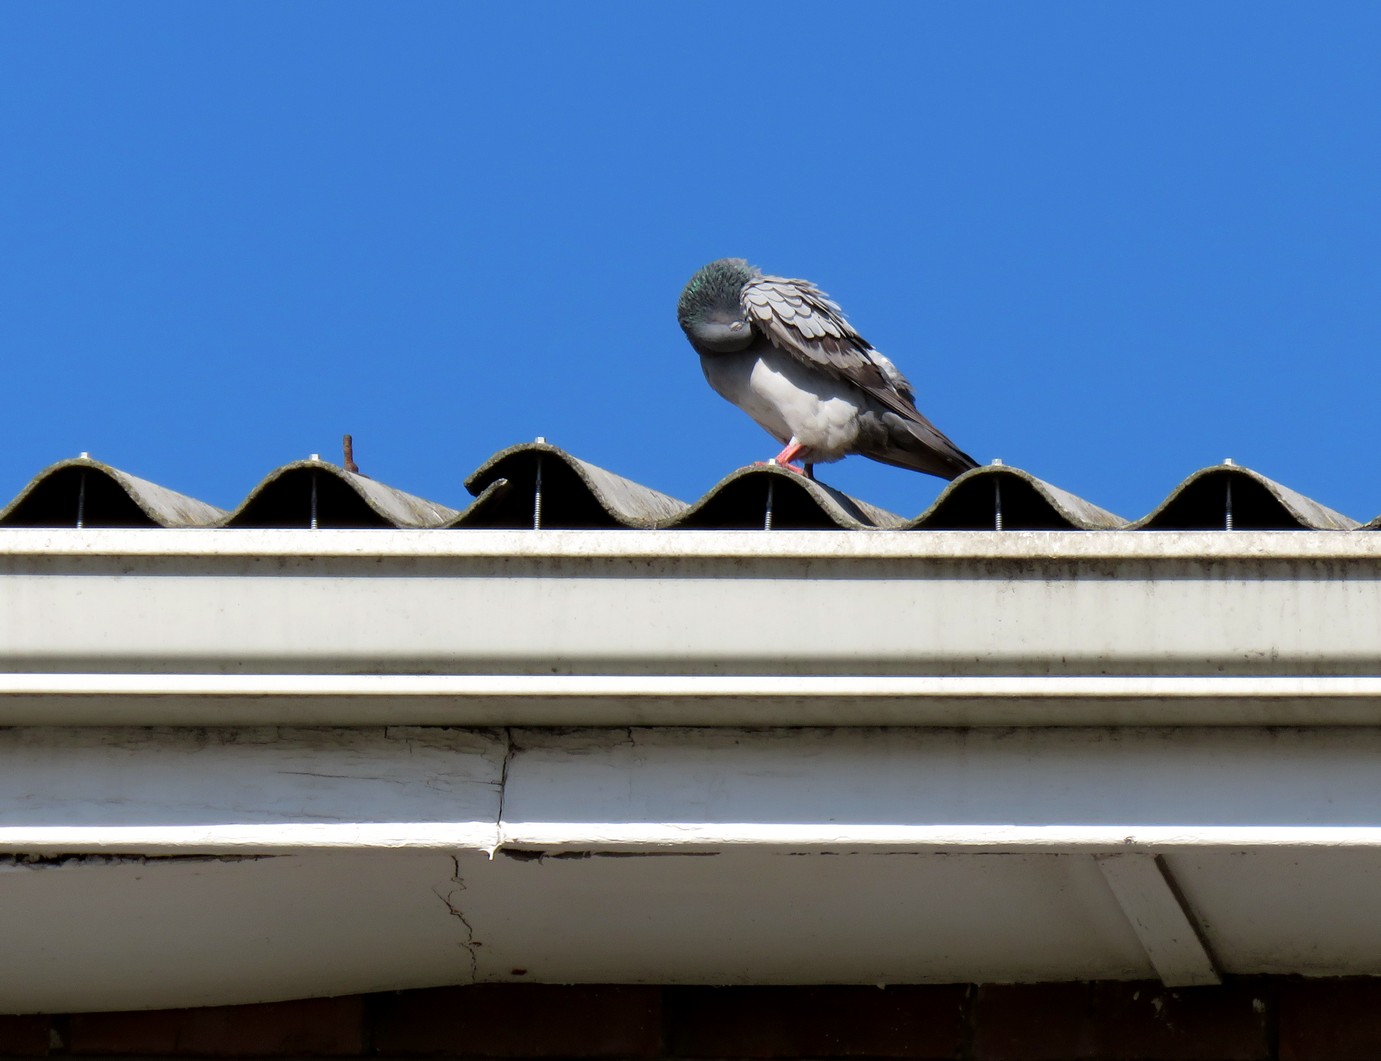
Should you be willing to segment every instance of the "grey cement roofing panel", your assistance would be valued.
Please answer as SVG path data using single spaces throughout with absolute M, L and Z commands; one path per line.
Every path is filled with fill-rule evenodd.
M 298 527 L 622 529 L 1082 530 L 1381 529 L 1381 516 L 1365 526 L 1249 469 L 1227 463 L 1202 469 L 1182 481 L 1155 510 L 1133 523 L 1018 468 L 994 465 L 973 469 L 951 482 L 927 510 L 910 520 L 775 465 L 735 469 L 691 505 L 575 457 L 543 441 L 508 447 L 484 462 L 464 483 L 474 499 L 463 510 L 421 498 L 320 460 L 297 461 L 271 471 L 231 513 L 84 456 L 46 467 L 0 512 L 0 527 Z

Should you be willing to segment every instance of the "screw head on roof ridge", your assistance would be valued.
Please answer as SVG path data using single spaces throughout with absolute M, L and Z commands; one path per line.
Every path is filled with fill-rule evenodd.
M 1223 466 L 1235 466 L 1235 463 L 1233 459 L 1229 457 L 1223 459 Z
M 991 462 L 991 466 L 1002 466 L 1005 464 L 1001 458 L 994 458 Z
M 87 451 L 81 451 L 79 454 L 79 459 L 90 459 L 90 453 Z
M 309 455 L 309 460 L 319 462 L 321 458 L 319 453 L 313 453 Z
M 546 436 L 537 436 L 534 441 L 539 444 L 546 444 Z

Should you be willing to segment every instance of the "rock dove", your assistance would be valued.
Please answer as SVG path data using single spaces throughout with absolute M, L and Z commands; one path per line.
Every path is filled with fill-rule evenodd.
M 881 462 L 950 479 L 977 465 L 916 409 L 911 385 L 893 364 L 851 328 L 838 305 L 811 282 L 765 275 L 742 259 L 726 258 L 706 264 L 687 283 L 678 302 L 678 322 L 699 355 L 706 379 L 719 394 L 742 409 L 786 447 L 772 461 L 788 467 L 797 457 L 807 464 L 834 462 L 849 454 L 860 454 Z

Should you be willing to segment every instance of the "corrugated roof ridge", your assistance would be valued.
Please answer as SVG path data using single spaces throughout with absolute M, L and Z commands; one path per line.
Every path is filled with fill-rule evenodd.
M 1199 469 L 1179 483 L 1165 499 L 1152 512 L 1131 524 L 1129 529 L 1157 529 L 1157 524 L 1164 525 L 1164 517 L 1185 495 L 1209 477 L 1220 476 L 1228 480 L 1237 479 L 1253 483 L 1265 489 L 1283 514 L 1287 516 L 1303 529 L 1326 530 L 1354 530 L 1362 528 L 1359 522 L 1269 478 L 1249 468 L 1228 462 Z M 1230 522 L 1225 509 L 1225 525 Z
M 458 516 L 457 510 L 386 485 L 370 478 L 318 459 L 305 459 L 277 467 L 257 484 L 238 506 L 219 521 L 218 526 L 232 526 L 253 510 L 266 490 L 285 477 L 304 471 L 313 471 L 330 476 L 344 484 L 378 517 L 400 528 L 429 528 L 441 526 Z
M 59 474 L 73 468 L 85 469 L 107 477 L 156 525 L 167 528 L 198 527 L 213 525 L 226 515 L 225 510 L 190 496 L 133 475 L 106 463 L 85 455 L 56 462 L 41 470 L 0 513 L 0 526 L 6 525 L 9 519 L 30 498 Z
M 842 529 L 894 529 L 904 525 L 904 519 L 896 514 L 850 496 L 832 487 L 776 465 L 767 464 L 739 468 L 721 480 L 677 518 L 664 522 L 661 526 L 670 529 L 704 527 L 702 519 L 707 509 L 712 510 L 717 506 L 727 506 L 739 516 L 731 522 L 736 526 L 782 526 L 781 521 L 774 518 L 776 505 L 775 489 L 779 482 L 785 489 L 804 493 L 824 521 Z M 761 484 L 765 487 L 762 500 L 753 499 L 751 513 L 735 496 L 744 483 Z
M 1034 492 L 1055 518 L 1065 523 L 1070 529 L 1087 530 L 1125 529 L 1129 524 L 1128 520 L 1048 482 L 1021 468 L 1000 464 L 992 464 L 971 469 L 950 482 L 932 504 L 920 515 L 906 524 L 907 529 L 923 529 L 941 522 L 946 512 L 952 510 L 961 495 L 974 489 L 974 483 L 984 479 L 993 480 L 996 489 L 1005 478 L 1018 483 Z M 1001 523 L 1012 529 L 1021 529 L 1009 520 L 1004 520 L 999 505 L 1000 495 L 995 488 L 993 500 L 993 528 L 998 529 Z
M 517 488 L 519 481 L 530 482 L 535 501 L 538 477 L 547 458 L 556 460 L 572 474 L 591 500 L 614 522 L 626 528 L 649 528 L 662 525 L 683 513 L 687 507 L 683 501 L 576 457 L 561 448 L 542 441 L 537 441 L 510 446 L 493 455 L 464 481 L 467 488 L 477 499 L 447 525 L 458 527 L 477 524 L 502 491 Z M 542 501 L 547 505 L 545 523 L 560 526 L 562 513 L 551 509 L 549 496 Z M 541 522 L 540 505 L 534 505 L 534 517 Z M 528 474 L 527 463 L 532 464 L 532 473 Z M 506 487 L 498 488 L 500 482 L 508 483 Z

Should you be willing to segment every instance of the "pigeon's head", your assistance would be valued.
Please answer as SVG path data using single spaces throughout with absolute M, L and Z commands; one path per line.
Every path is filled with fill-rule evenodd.
M 743 259 L 727 258 L 712 262 L 697 271 L 683 289 L 678 304 L 678 322 L 695 348 L 703 353 L 725 353 L 743 349 L 753 341 L 753 331 L 741 298 L 743 286 L 761 274 Z

